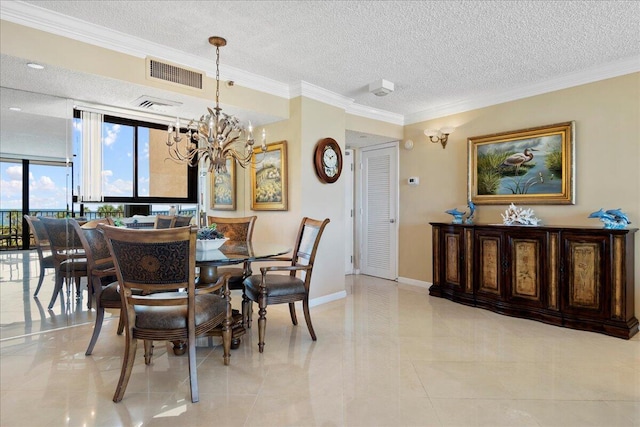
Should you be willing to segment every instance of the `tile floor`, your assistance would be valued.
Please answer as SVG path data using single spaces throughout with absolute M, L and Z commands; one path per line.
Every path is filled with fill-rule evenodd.
M 59 300 L 52 311 L 46 310 L 53 284 L 52 275 L 46 275 L 39 301 L 32 296 L 37 280 L 37 258 L 31 253 L 2 253 L 0 275 L 1 327 L 0 348 L 0 426 L 8 426 L 452 426 L 640 426 L 640 333 L 628 341 L 590 332 L 577 331 L 504 316 L 428 296 L 427 290 L 365 276 L 345 276 L 347 298 L 310 309 L 319 341 L 312 343 L 303 321 L 296 328 L 291 325 L 286 305 L 269 308 L 265 353 L 257 352 L 257 328 L 245 336 L 239 349 L 233 351 L 230 366 L 223 366 L 220 339 L 198 339 L 199 404 L 190 403 L 187 358 L 173 355 L 170 346 L 157 342 L 152 364 L 145 367 L 141 349 L 123 401 L 116 405 L 111 399 L 119 376 L 124 337 L 116 335 L 117 317 L 108 317 L 92 356 L 85 357 L 95 312 L 86 310 L 86 300 L 69 306 Z M 235 305 L 241 299 L 234 294 Z

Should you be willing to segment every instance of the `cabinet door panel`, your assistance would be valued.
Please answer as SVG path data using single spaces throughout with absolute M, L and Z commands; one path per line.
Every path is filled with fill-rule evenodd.
M 502 298 L 504 262 L 501 257 L 503 242 L 501 234 L 482 231 L 476 233 L 477 255 L 478 268 L 477 269 L 476 292 L 479 297 L 498 299 Z
M 444 259 L 445 263 L 444 267 L 445 277 L 445 282 L 451 285 L 458 286 L 462 286 L 462 273 L 459 261 L 460 257 L 463 252 L 462 248 L 461 233 L 457 232 L 444 232 L 444 251 L 445 255 Z
M 508 234 L 509 259 L 507 263 L 509 280 L 506 281 L 507 291 L 507 300 L 528 306 L 545 307 L 547 288 L 545 275 L 546 263 L 542 255 L 546 244 L 546 233 L 530 232 L 526 236 Z
M 434 268 L 434 285 L 430 287 L 430 295 L 441 296 L 468 304 L 473 304 L 473 290 L 468 279 L 472 270 L 470 264 L 472 257 L 472 238 L 473 229 L 467 226 L 446 225 L 442 226 L 434 226 L 433 232 Z
M 605 254 L 607 253 L 608 239 L 604 236 L 577 236 L 565 235 L 563 261 L 564 281 L 566 285 L 564 296 L 563 313 L 576 313 L 596 317 L 607 317 L 607 306 L 605 288 L 609 281 L 604 272 L 607 271 Z

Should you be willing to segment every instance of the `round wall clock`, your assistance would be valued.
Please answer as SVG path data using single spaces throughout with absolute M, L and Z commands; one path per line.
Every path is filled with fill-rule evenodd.
M 314 157 L 315 170 L 320 180 L 326 183 L 333 183 L 337 181 L 341 173 L 343 160 L 340 148 L 337 142 L 331 138 L 327 138 L 320 140 L 316 146 Z

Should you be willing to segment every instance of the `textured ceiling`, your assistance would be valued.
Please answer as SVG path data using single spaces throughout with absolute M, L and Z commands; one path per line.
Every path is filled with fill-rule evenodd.
M 632 1 L 263 1 L 28 1 L 23 3 L 84 21 L 101 33 L 106 29 L 128 35 L 137 46 L 144 41 L 155 49 L 164 49 L 166 60 L 184 61 L 188 57 L 214 61 L 214 50 L 208 42 L 208 36 L 219 35 L 229 40 L 221 53 L 222 68 L 237 69 L 291 86 L 299 85 L 302 81 L 350 99 L 356 104 L 396 114 L 405 118 L 416 117 L 425 111 L 445 110 L 450 106 L 461 105 L 470 100 L 499 100 L 504 92 L 517 93 L 528 87 L 543 87 L 548 81 L 571 80 L 571 76 L 620 63 L 631 64 L 632 71 L 640 71 L 640 2 Z M 379 98 L 368 91 L 369 83 L 383 78 L 395 84 L 395 92 Z M 97 86 L 97 94 L 86 93 L 85 97 L 100 98 L 99 87 L 112 87 L 113 83 Z M 12 85 L 19 76 L 3 77 L 2 85 Z M 119 91 L 110 89 L 111 97 Z

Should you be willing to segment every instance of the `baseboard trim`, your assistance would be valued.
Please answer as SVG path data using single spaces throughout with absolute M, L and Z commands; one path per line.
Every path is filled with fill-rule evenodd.
M 346 298 L 347 296 L 346 290 L 345 290 L 331 294 L 315 298 L 309 300 L 309 307 L 312 307 L 324 304 L 341 299 Z
M 418 280 L 404 277 L 398 277 L 398 282 L 401 283 L 407 284 L 418 287 L 428 289 L 432 284 L 431 282 L 423 281 Z

